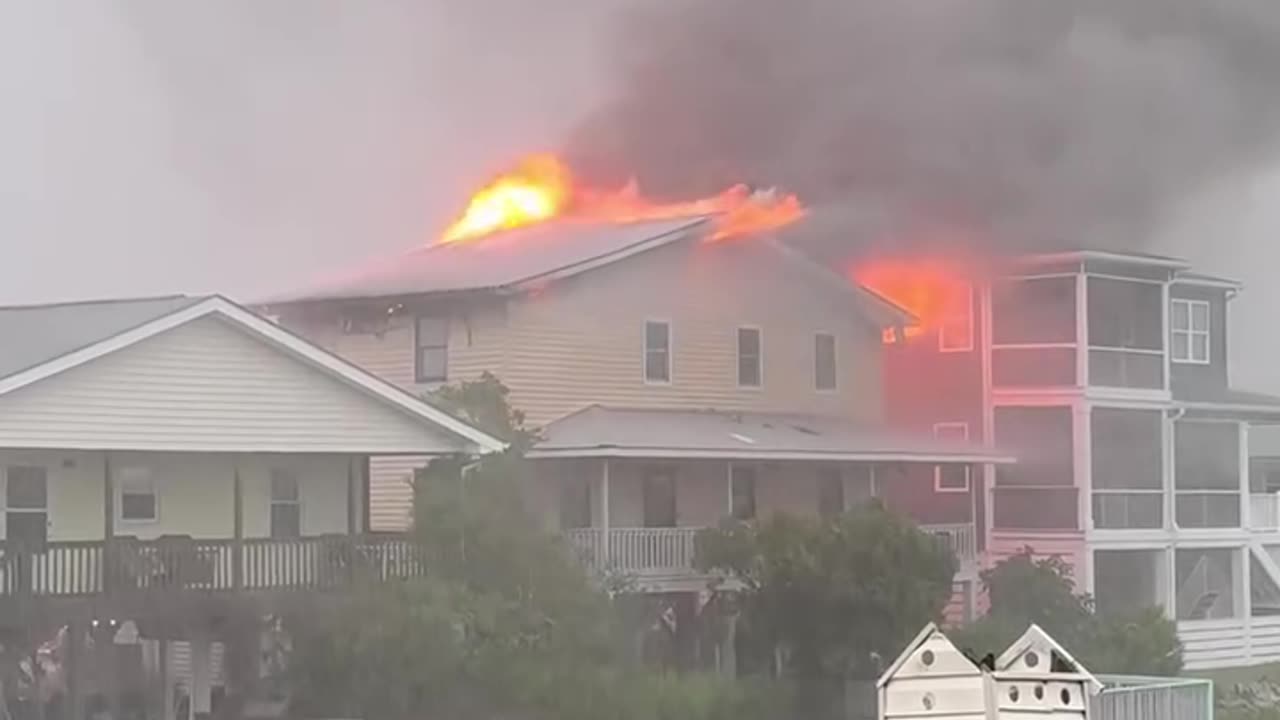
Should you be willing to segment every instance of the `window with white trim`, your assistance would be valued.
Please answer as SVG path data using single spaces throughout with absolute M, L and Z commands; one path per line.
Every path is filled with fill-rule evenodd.
M 935 491 L 939 493 L 968 493 L 970 489 L 970 467 L 965 464 L 946 464 L 935 466 Z M 939 440 L 958 443 L 966 443 L 969 438 L 969 428 L 967 422 L 945 422 L 935 424 L 933 428 L 934 437 Z
M 837 360 L 836 339 L 833 334 L 825 333 L 817 333 L 814 337 L 815 369 L 815 389 L 819 391 L 832 391 L 837 389 Z
M 763 359 L 762 338 L 761 329 L 752 327 L 738 327 L 737 332 L 738 383 L 739 387 L 760 387 L 762 383 L 762 363 Z
M 939 351 L 944 352 L 972 352 L 974 342 L 973 331 L 973 292 L 971 286 L 965 285 L 950 300 L 939 325 Z
M 671 379 L 671 331 L 669 322 L 651 320 L 645 322 L 644 337 L 644 378 L 646 382 L 657 383 L 668 383 Z
M 1173 362 L 1193 364 L 1210 364 L 1210 302 L 1201 300 L 1173 299 L 1170 305 L 1171 358 Z
M 449 327 L 448 317 L 436 315 L 425 315 L 415 318 L 415 378 L 418 383 L 444 382 L 447 378 L 447 362 Z
M 270 479 L 270 537 L 274 539 L 293 539 L 301 537 L 301 514 L 302 508 L 298 478 L 293 473 L 278 469 L 272 469 Z
M 127 467 L 116 470 L 117 500 L 118 504 L 117 517 L 121 522 L 154 522 L 158 520 L 158 495 L 156 485 L 148 467 Z

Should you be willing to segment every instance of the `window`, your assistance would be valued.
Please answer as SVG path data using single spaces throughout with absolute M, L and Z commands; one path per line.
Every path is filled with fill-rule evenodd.
M 125 522 L 155 522 L 158 518 L 158 507 L 156 487 L 150 472 L 147 468 L 121 468 L 117 473 L 116 481 L 118 488 L 118 519 Z
M 440 316 L 419 316 L 415 322 L 415 380 L 420 383 L 442 382 L 447 379 L 447 358 L 449 327 L 448 318 Z
M 973 349 L 973 294 L 971 286 L 965 285 L 949 299 L 939 330 L 939 351 L 944 352 L 967 352 Z
M 967 493 L 970 489 L 970 469 L 967 465 L 959 464 L 949 464 L 935 466 L 935 491 L 941 493 Z M 934 435 L 936 439 L 957 443 L 964 443 L 968 441 L 968 424 L 964 422 L 950 422 L 934 424 Z
M 756 473 L 755 468 L 747 466 L 732 466 L 730 472 L 730 509 L 732 517 L 738 520 L 749 520 L 756 518 Z
M 45 468 L 30 466 L 11 466 L 6 469 L 6 505 L 8 510 L 35 510 L 42 511 L 47 508 L 47 474 Z
M 273 469 L 270 480 L 270 534 L 272 538 L 279 539 L 297 538 L 301 536 L 301 512 L 300 489 L 298 479 L 290 473 Z
M 762 355 L 761 332 L 758 328 L 741 327 L 737 331 L 738 385 L 742 387 L 760 387 L 762 383 Z
M 837 390 L 837 373 L 836 340 L 834 334 L 818 333 L 815 337 L 815 388 L 820 391 Z
M 677 493 L 674 472 L 664 470 L 650 470 L 644 475 L 642 489 L 644 527 L 675 527 L 677 523 Z
M 1170 308 L 1171 357 L 1174 362 L 1197 364 L 1208 364 L 1210 360 L 1210 304 L 1206 301 L 1173 299 Z
M 819 515 L 825 518 L 832 518 L 844 513 L 845 507 L 844 478 L 839 468 L 823 468 L 818 471 L 817 479 L 818 489 L 818 509 Z
M 664 383 L 671 382 L 671 362 L 670 329 L 669 323 L 660 321 L 647 321 L 645 325 L 644 342 L 644 377 L 647 382 Z

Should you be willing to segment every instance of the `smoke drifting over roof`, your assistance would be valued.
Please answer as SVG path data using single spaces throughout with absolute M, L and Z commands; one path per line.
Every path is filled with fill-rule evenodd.
M 618 25 L 616 97 L 580 126 L 568 144 L 573 163 L 600 181 L 619 181 L 634 174 L 646 191 L 678 197 L 700 196 L 741 180 L 785 185 L 813 204 L 835 206 L 837 224 L 873 208 L 879 237 L 914 238 L 940 227 L 961 231 L 1009 250 L 1070 246 L 1145 247 L 1155 226 L 1188 195 L 1224 173 L 1248 168 L 1270 145 L 1280 124 L 1280 94 L 1274 91 L 1274 68 L 1280 67 L 1280 4 L 1270 0 L 940 0 L 929 2 L 878 2 L 870 0 L 672 0 L 647 6 Z

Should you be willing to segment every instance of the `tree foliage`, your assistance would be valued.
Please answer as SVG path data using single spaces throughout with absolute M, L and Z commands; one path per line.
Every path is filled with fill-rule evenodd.
M 698 558 L 702 568 L 726 573 L 744 586 L 740 596 L 743 620 L 766 644 L 786 651 L 788 668 L 799 678 L 873 677 L 879 668 L 873 657 L 890 658 L 922 625 L 937 618 L 951 594 L 955 563 L 953 556 L 935 540 L 877 503 L 869 503 L 833 520 L 777 514 L 756 524 L 737 523 L 704 533 L 699 539 Z
M 512 443 L 511 448 L 474 462 L 464 458 L 438 458 L 419 474 L 415 484 L 414 533 L 425 548 L 432 572 L 428 578 L 369 587 L 338 604 L 310 615 L 290 617 L 295 714 L 389 720 L 429 717 L 474 720 L 515 717 L 552 720 L 710 720 L 764 717 L 771 706 L 759 693 L 718 678 L 657 676 L 627 662 L 617 650 L 615 613 L 610 598 L 591 581 L 556 536 L 549 534 L 525 508 L 521 488 L 524 444 L 534 435 L 506 404 L 507 390 L 492 375 L 475 382 L 447 388 L 439 394 L 450 399 L 454 410 Z
M 1140 675 L 1177 675 L 1182 669 L 1181 645 L 1176 634 L 1176 624 L 1165 617 L 1161 608 L 1154 607 L 1123 614 L 1097 614 L 1091 596 L 1075 592 L 1071 566 L 1058 557 L 1037 558 L 1029 547 L 982 573 L 981 580 L 990 600 L 990 609 L 985 617 L 952 634 L 952 639 L 961 647 L 977 655 L 989 653 L 998 655 L 1032 623 L 1039 625 L 1059 642 L 1092 672 Z

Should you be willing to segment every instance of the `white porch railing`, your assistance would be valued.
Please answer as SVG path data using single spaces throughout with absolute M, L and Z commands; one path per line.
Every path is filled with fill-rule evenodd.
M 1256 530 L 1280 530 L 1280 493 L 1255 493 L 1250 496 L 1250 528 Z
M 1098 676 L 1106 688 L 1091 700 L 1091 717 L 1101 720 L 1210 720 L 1214 717 L 1213 684 L 1211 680 L 1183 678 L 1157 678 L 1114 676 Z
M 978 555 L 976 532 L 973 524 L 935 524 L 933 525 L 921 525 L 921 529 L 937 538 L 956 555 L 958 561 L 962 564 L 976 562 Z
M 606 569 L 635 574 L 672 574 L 693 572 L 696 537 L 705 527 L 664 527 L 660 528 L 610 528 L 607 538 L 602 528 L 580 528 L 565 531 L 565 536 L 590 568 L 598 571 Z M 976 562 L 978 556 L 976 532 L 972 524 L 921 525 L 922 530 L 936 537 L 956 555 L 961 564 Z
M 665 527 L 661 528 L 611 528 L 606 536 L 602 528 L 580 528 L 566 531 L 566 536 L 590 567 L 597 570 L 610 569 L 629 573 L 652 574 L 686 573 L 693 571 L 696 535 L 705 528 L 697 527 Z

